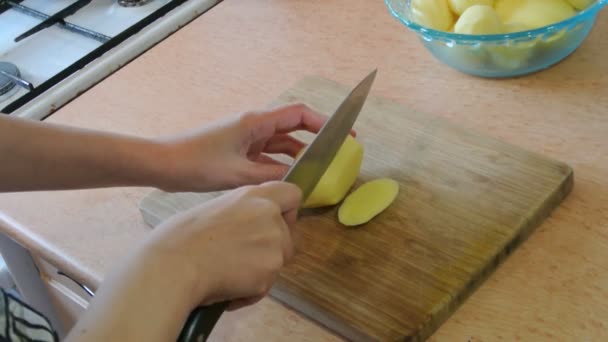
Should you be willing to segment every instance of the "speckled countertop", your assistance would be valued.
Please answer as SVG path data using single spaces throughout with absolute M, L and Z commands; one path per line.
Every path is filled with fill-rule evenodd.
M 608 340 L 608 265 L 608 34 L 608 12 L 601 13 L 592 34 L 576 53 L 552 69 L 527 77 L 500 81 L 475 78 L 454 71 L 434 60 L 413 35 L 389 15 L 382 1 L 319 0 L 299 1 L 263 0 L 227 0 L 208 12 L 57 112 L 48 120 L 57 123 L 145 136 L 173 133 L 239 111 L 263 107 L 303 76 L 315 74 L 353 85 L 375 66 L 381 71 L 374 87 L 374 94 L 390 98 L 419 111 L 437 115 L 472 129 L 565 162 L 575 169 L 575 188 L 564 203 L 433 336 L 433 341 Z M 137 188 L 119 188 L 96 190 L 0 194 L 0 229 L 48 260 L 71 273 L 95 288 L 106 272 L 149 232 L 138 211 L 137 202 L 151 189 Z M 340 339 L 268 298 L 253 307 L 224 316 L 213 338 L 219 341 L 264 340 L 334 341 Z

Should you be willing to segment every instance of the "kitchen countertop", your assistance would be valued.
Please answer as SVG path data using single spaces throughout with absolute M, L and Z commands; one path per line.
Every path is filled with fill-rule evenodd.
M 418 111 L 440 116 L 469 128 L 568 163 L 575 171 L 575 188 L 569 197 L 505 263 L 468 299 L 431 339 L 439 341 L 542 340 L 608 340 L 608 264 L 608 152 L 608 34 L 608 12 L 601 13 L 592 34 L 576 53 L 552 69 L 523 78 L 504 80 L 485 80 L 458 73 L 434 60 L 414 36 L 389 15 L 382 1 L 320 0 L 298 1 L 264 0 L 229 0 L 211 10 L 54 114 L 48 121 L 77 126 L 145 136 L 169 135 L 232 113 L 263 107 L 302 77 L 314 74 L 352 85 L 377 66 L 380 70 L 372 93 L 395 100 Z M 150 188 L 116 188 L 112 189 L 11 194 L 0 195 L 0 229 L 45 258 L 94 287 L 121 258 L 150 231 L 141 218 L 137 204 Z M 225 315 L 214 336 L 217 340 L 242 341 L 252 339 L 268 341 L 290 340 L 333 341 L 339 338 L 268 298 L 253 307 Z

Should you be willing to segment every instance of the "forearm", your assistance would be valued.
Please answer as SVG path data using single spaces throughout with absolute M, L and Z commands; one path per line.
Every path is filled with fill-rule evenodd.
M 150 140 L 109 133 L 104 133 L 8 117 L 0 114 L 0 192 L 36 190 L 49 190 L 117 186 L 155 186 L 160 176 L 159 164 L 164 159 L 162 145 Z
M 67 337 L 66 342 L 85 341 L 89 342 L 114 341 L 175 341 L 189 313 L 192 309 L 193 297 L 193 286 L 189 286 L 189 278 L 187 270 L 178 271 L 174 266 L 172 270 L 163 267 L 167 260 L 154 260 L 154 255 L 137 252 L 137 256 L 133 258 L 126 258 L 127 262 L 122 265 L 105 280 L 84 315 L 78 321 Z

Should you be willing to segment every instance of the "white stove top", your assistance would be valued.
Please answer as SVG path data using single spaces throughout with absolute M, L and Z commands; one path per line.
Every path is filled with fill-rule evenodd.
M 17 66 L 20 72 L 20 78 L 32 84 L 35 90 L 30 90 L 17 86 L 5 94 L 0 94 L 0 112 L 37 119 L 43 118 L 74 97 L 134 58 L 151 46 L 216 4 L 220 0 L 189 0 L 185 1 L 153 0 L 139 7 L 123 7 L 115 0 L 94 0 L 64 19 L 68 25 L 55 24 L 15 43 L 15 38 L 44 21 L 43 15 L 51 16 L 79 0 L 31 0 L 7 2 L 0 0 L 0 6 L 3 2 L 13 5 L 0 15 L 0 62 L 7 62 Z M 152 21 L 145 27 L 141 21 Z M 142 25 L 142 29 L 134 33 L 138 25 Z

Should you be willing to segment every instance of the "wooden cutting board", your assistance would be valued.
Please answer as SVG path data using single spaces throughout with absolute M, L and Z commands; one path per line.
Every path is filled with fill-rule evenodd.
M 345 228 L 336 221 L 336 208 L 304 214 L 297 227 L 300 237 L 297 254 L 292 264 L 283 270 L 270 294 L 280 301 L 350 340 L 416 341 L 428 338 L 472 292 L 550 213 L 570 191 L 573 185 L 573 172 L 567 165 L 481 135 L 436 117 L 415 112 L 393 102 L 372 96 L 368 100 L 355 126 L 366 151 L 358 183 L 380 177 L 389 177 L 401 183 L 399 196 L 389 209 L 364 226 L 354 229 Z M 350 88 L 331 81 L 312 77 L 304 79 L 280 96 L 273 104 L 301 101 L 324 113 L 333 113 Z M 154 191 L 141 200 L 140 209 L 147 223 L 153 226 L 178 212 L 192 207 L 218 195 L 189 193 L 173 194 Z

